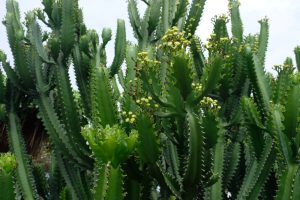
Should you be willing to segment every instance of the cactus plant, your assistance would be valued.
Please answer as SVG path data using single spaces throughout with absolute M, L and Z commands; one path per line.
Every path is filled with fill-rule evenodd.
M 195 33 L 204 9 L 205 0 L 177 0 L 144 0 L 146 7 L 144 17 L 140 16 L 136 0 L 128 0 L 128 15 L 137 43 L 126 42 L 126 32 L 124 20 L 118 19 L 113 62 L 108 64 L 106 47 L 112 38 L 112 30 L 104 27 L 100 37 L 95 30 L 88 30 L 83 21 L 83 15 L 77 0 L 42 0 L 44 8 L 32 10 L 26 14 L 25 22 L 21 24 L 18 3 L 14 0 L 7 0 L 7 14 L 4 21 L 10 46 L 13 54 L 14 66 L 9 63 L 4 52 L 0 52 L 0 61 L 6 75 L 0 71 L 0 123 L 8 127 L 7 134 L 12 154 L 0 155 L 0 181 L 8 187 L 1 194 L 7 193 L 6 198 L 43 199 L 241 199 L 298 199 L 300 195 L 299 188 L 299 126 L 299 74 L 294 68 L 291 58 L 287 58 L 283 65 L 274 66 L 278 76 L 265 73 L 265 61 L 269 32 L 268 19 L 262 19 L 259 23 L 261 28 L 259 34 L 244 36 L 238 0 L 229 0 L 229 15 L 216 16 L 213 20 L 214 29 L 207 42 L 203 42 Z M 24 139 L 23 116 L 26 109 L 38 110 L 37 119 L 41 120 L 49 138 L 49 165 L 33 162 L 27 151 Z M 74 66 L 78 90 L 72 89 L 69 72 L 70 66 Z M 295 47 L 296 65 L 299 70 L 299 47 Z M 226 26 L 231 22 L 231 34 Z M 47 32 L 41 29 L 47 25 Z

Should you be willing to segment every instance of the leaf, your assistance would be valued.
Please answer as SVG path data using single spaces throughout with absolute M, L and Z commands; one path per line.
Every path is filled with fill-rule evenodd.
M 26 46 L 24 38 L 25 38 L 24 33 L 24 31 L 22 25 L 20 21 L 20 16 L 19 7 L 18 3 L 14 0 L 7 0 L 6 4 L 7 12 L 5 19 L 5 23 L 9 44 L 13 55 L 15 67 L 14 68 L 15 73 L 20 77 L 21 77 L 20 80 L 23 87 L 24 88 L 28 89 L 33 87 L 32 74 L 31 67 L 27 65 L 27 60 L 26 56 L 28 55 L 28 49 Z
M 150 13 L 148 23 L 148 33 L 150 37 L 152 34 L 156 29 L 159 23 L 159 19 L 161 14 L 162 0 L 152 0 L 150 4 Z
M 232 182 L 233 177 L 236 175 L 239 165 L 241 158 L 241 147 L 240 143 L 232 143 L 228 145 L 227 145 L 225 153 L 226 154 L 225 157 L 224 162 L 226 162 L 223 177 L 224 175 L 224 185 L 225 189 L 226 187 L 228 188 Z
M 237 200 L 254 200 L 258 199 L 259 195 L 262 190 L 262 189 L 273 166 L 275 159 L 275 153 L 274 148 L 273 141 L 268 135 L 265 139 L 265 143 L 262 151 L 259 160 L 254 159 L 250 162 L 244 178 L 243 183 L 241 186 L 237 196 Z
M 147 115 L 146 115 L 142 113 L 138 116 L 136 127 L 137 131 L 138 129 L 139 139 L 138 152 L 143 162 L 150 163 L 154 164 L 157 160 L 159 155 L 159 148 L 156 137 L 154 129 L 152 123 Z
M 59 120 L 59 119 L 51 102 L 50 99 L 43 94 L 39 94 L 39 98 L 36 102 L 39 108 L 39 114 L 50 138 L 56 149 L 62 152 L 64 156 L 82 166 L 85 168 L 91 168 L 91 159 L 90 159 L 86 157 L 82 158 L 82 152 L 77 152 L 81 150 L 74 146 L 76 145 L 70 141 L 70 137 Z
M 300 46 L 297 46 L 294 50 L 296 61 L 298 73 L 300 70 Z
M 107 69 L 100 65 L 101 66 L 94 66 L 94 69 L 92 69 L 91 80 L 90 84 L 91 90 L 91 97 L 92 113 L 92 117 L 93 123 L 96 127 L 99 126 L 105 127 L 108 125 L 112 126 L 113 125 L 118 122 L 117 121 L 117 115 L 116 117 L 117 110 L 114 99 L 112 95 L 112 89 L 111 87 L 109 77 L 108 79 Z
M 125 181 L 124 187 L 127 189 L 125 189 L 127 193 L 125 199 L 128 200 L 139 200 L 141 195 L 141 184 L 137 181 L 133 179 L 132 179 Z
M 202 81 L 204 90 L 203 92 L 203 96 L 205 96 L 209 94 L 216 86 L 220 80 L 221 78 L 221 74 L 223 61 L 220 56 L 216 55 L 212 60 L 210 65 L 206 66 L 207 67 L 211 67 L 206 75 L 207 76 L 202 76 Z
M 283 119 L 282 119 L 283 117 L 280 109 L 279 109 L 277 105 L 276 107 L 272 109 L 272 113 L 274 133 L 279 140 L 280 149 L 284 156 L 287 163 L 290 164 L 294 163 L 295 161 L 295 157 L 293 154 L 291 147 L 291 142 L 289 138 L 283 133 L 284 127 L 282 123 Z
M 42 0 L 42 3 L 44 7 L 44 10 L 48 17 L 51 18 L 52 11 L 53 7 L 53 0 Z
M 54 64 L 48 58 L 47 52 L 46 51 L 43 46 L 42 41 L 42 34 L 40 28 L 40 27 L 36 21 L 34 21 L 31 26 L 30 34 L 31 32 L 30 39 L 31 43 L 34 45 L 35 49 L 42 60 L 47 63 L 51 63 Z
M 224 156 L 225 145 L 223 133 L 220 133 L 219 136 L 218 141 L 214 150 L 214 157 L 213 170 L 213 174 L 217 174 L 219 175 L 219 179 L 216 182 L 216 183 L 211 186 L 210 191 L 210 199 L 215 200 L 222 199 L 223 195 L 222 190 L 223 192 L 223 185 L 224 161 L 225 163 Z
M 77 10 L 76 0 L 63 0 L 62 3 L 62 12 L 61 31 L 61 49 L 64 55 L 64 58 L 67 59 L 67 58 L 71 52 L 75 42 L 75 28 L 76 24 L 75 13 Z
M 198 79 L 200 79 L 203 73 L 203 69 L 205 68 L 205 62 L 206 62 L 203 51 L 201 45 L 200 39 L 198 37 L 194 36 L 191 41 L 191 45 L 190 49 L 193 56 L 193 59 L 195 70 L 197 74 Z
M 47 196 L 48 191 L 48 184 L 45 174 L 46 176 L 46 170 L 44 165 L 43 164 L 39 164 L 35 166 L 33 166 L 33 173 L 37 188 L 37 190 L 40 196 L 44 198 Z
M 57 92 L 57 97 L 58 101 L 57 105 L 58 111 L 58 115 L 60 118 L 60 122 L 63 124 L 69 138 L 71 143 L 75 146 L 78 153 L 82 158 L 86 157 L 87 160 L 90 155 L 90 152 L 80 132 L 81 132 L 80 121 L 79 116 L 78 107 L 75 102 L 75 98 L 72 90 L 71 83 L 68 72 L 67 67 L 63 65 L 60 61 L 55 70 L 56 76 L 55 76 Z
M 293 86 L 292 80 L 290 76 L 290 72 L 286 70 L 281 70 L 283 71 L 278 72 L 278 77 L 277 75 L 276 81 L 273 87 L 272 86 L 273 92 L 272 99 L 275 104 L 279 104 L 280 103 L 284 105 L 285 105 L 286 98 L 289 94 L 291 89 L 292 84 Z
M 11 173 L 5 173 L 1 168 L 0 173 L 0 185 L 1 185 L 0 189 L 1 199 L 4 200 L 11 200 L 17 198 L 14 196 L 16 196 L 14 192 L 14 186 L 15 184 L 13 180 L 13 174 Z
M 120 168 L 121 167 L 116 168 L 116 169 L 112 167 L 111 166 L 110 173 L 108 180 L 108 187 L 107 194 L 105 200 L 120 200 L 124 199 L 123 190 L 123 181 L 122 172 Z
M 214 27 L 213 32 L 216 36 L 215 35 L 216 39 L 220 40 L 222 38 L 227 38 L 229 37 L 227 27 L 227 22 L 226 18 L 225 18 L 222 16 L 218 16 L 214 19 L 213 24 L 214 22 Z
M 297 165 L 290 165 L 284 171 L 280 178 L 279 177 L 278 190 L 275 198 L 276 200 L 291 199 L 296 199 L 298 198 L 293 198 L 294 195 L 298 195 L 299 198 L 299 188 L 296 188 L 296 186 L 299 186 L 299 166 Z M 297 183 L 297 185 L 294 184 Z
M 71 200 L 72 199 L 72 195 L 69 189 L 67 188 L 69 187 L 64 187 L 61 191 L 59 196 L 59 200 Z
M 104 200 L 107 192 L 108 184 L 108 177 L 110 172 L 110 168 L 112 168 L 108 165 L 96 163 L 95 166 L 94 173 L 96 178 L 95 179 L 93 191 L 93 195 L 95 199 Z
M 136 75 L 135 68 L 136 62 L 135 62 L 137 58 L 137 53 L 138 49 L 135 45 L 129 44 L 128 43 L 126 50 L 126 66 L 125 81 L 124 86 L 125 84 L 125 90 L 129 90 L 130 86 L 132 85 L 132 81 L 133 81 Z
M 186 33 L 191 33 L 193 36 L 199 23 L 203 12 L 204 11 L 204 7 L 206 0 L 193 0 L 191 4 L 191 5 L 186 22 L 184 27 L 184 31 L 188 32 Z
M 255 98 L 256 102 L 257 101 L 259 109 L 260 109 L 261 116 L 263 119 L 265 118 L 270 106 L 270 99 L 271 93 L 270 86 L 268 82 L 264 71 L 263 66 L 260 61 L 258 56 L 254 54 L 252 54 L 250 49 L 247 49 L 246 52 L 247 56 L 247 60 L 248 72 L 250 80 L 253 86 Z
M 190 94 L 192 90 L 192 86 L 191 88 L 192 83 L 191 72 L 189 64 L 189 59 L 188 59 L 184 56 L 176 56 L 175 55 L 173 63 L 174 61 L 173 67 L 174 73 L 173 75 L 176 81 L 175 85 L 179 90 L 184 100 L 188 99 L 187 98 Z
M 116 38 L 115 47 L 115 56 L 112 64 L 110 68 L 110 75 L 111 77 L 118 73 L 119 70 L 123 62 L 125 57 L 126 45 L 126 34 L 125 25 L 125 21 L 119 19 L 118 21 Z
M 88 63 L 84 62 L 87 60 L 85 56 L 81 54 L 78 44 L 75 44 L 75 45 L 73 53 L 73 62 L 76 79 L 76 82 L 80 93 L 82 104 L 85 110 L 85 114 L 90 117 L 91 111 L 90 91 L 89 81 L 90 81 L 91 64 L 88 59 Z
M 206 144 L 207 148 L 212 148 L 217 144 L 218 138 L 220 131 L 220 122 L 219 120 L 216 116 L 212 115 L 208 115 L 202 116 L 202 122 L 201 124 L 203 128 L 203 130 L 205 134 Z
M 283 116 L 284 119 L 283 124 L 285 128 L 283 132 L 289 138 L 294 138 L 297 134 L 298 118 L 300 110 L 299 109 L 300 90 L 299 86 L 295 86 L 288 92 L 288 96 L 286 98 L 285 96 L 286 100 L 285 110 Z
M 293 195 L 292 199 L 300 199 L 300 190 L 298 189 L 300 186 L 300 177 L 299 168 L 295 177 L 293 191 Z
M 61 153 L 55 152 L 55 159 L 60 170 L 61 175 L 63 176 L 67 186 L 70 191 L 72 195 L 72 199 L 87 199 L 88 197 L 88 195 L 85 190 L 83 184 L 80 174 L 80 170 L 67 160 L 63 158 Z
M 173 174 L 177 180 L 181 180 L 181 175 L 179 173 L 180 162 L 179 160 L 178 149 L 177 147 L 171 139 L 172 137 L 171 133 L 166 133 L 166 134 L 169 139 L 169 142 L 168 140 L 166 146 L 167 150 L 167 154 L 169 157 L 170 166 L 172 173 L 170 174 Z M 169 131 L 173 131 L 171 130 L 166 130 L 166 132 Z
M 7 34 L 9 44 L 12 51 L 14 51 L 17 43 L 21 40 L 22 40 L 24 35 L 24 31 L 20 21 L 20 16 L 19 5 L 17 1 L 13 0 L 7 0 L 6 3 L 6 8 L 7 12 L 5 18 L 5 23 Z
M 241 102 L 244 114 L 245 119 L 245 123 L 247 124 L 256 126 L 262 129 L 264 128 L 264 126 L 260 115 L 257 106 L 253 101 L 253 100 L 247 97 L 243 97 L 241 100 Z
M 243 26 L 242 21 L 240 15 L 239 9 L 240 3 L 238 0 L 230 0 L 229 7 L 231 19 L 231 25 L 232 33 L 233 37 L 238 39 L 239 42 L 242 42 L 243 38 Z
M 138 12 L 136 0 L 128 0 L 128 11 L 129 19 L 131 26 L 133 29 L 134 35 L 136 38 L 136 39 L 140 40 L 142 39 L 140 31 L 141 22 L 140 17 Z
M 259 38 L 258 55 L 259 60 L 261 65 L 264 66 L 266 54 L 268 42 L 269 34 L 269 28 L 268 19 L 266 18 L 263 19 L 259 21 L 261 27 L 260 31 Z
M 251 143 L 252 144 L 255 154 L 256 158 L 259 158 L 263 147 L 264 141 L 264 133 L 265 127 L 262 120 L 258 110 L 257 106 L 253 101 L 253 100 L 247 97 L 243 97 L 241 101 L 243 114 L 244 118 L 243 119 L 243 124 L 251 138 L 250 144 Z
M 103 45 L 105 48 L 107 44 L 111 39 L 112 35 L 112 30 L 109 28 L 104 28 L 102 31 L 102 35 L 101 35 L 103 42 L 102 46 Z
M 166 184 L 174 195 L 179 199 L 181 200 L 182 199 L 181 196 L 181 187 L 179 183 L 178 182 L 175 177 L 174 177 L 170 174 L 168 172 L 164 172 L 161 166 L 159 166 L 159 168 L 161 172 L 163 177 Z
M 3 76 L 1 69 L 0 71 L 0 104 L 4 103 L 5 93 L 6 93 L 5 91 L 4 78 L 4 74 Z M 0 61 L 1 63 L 1 58 Z
M 168 18 L 170 17 L 169 15 L 170 13 L 169 8 L 170 0 L 165 0 L 163 1 L 162 12 L 162 30 L 163 34 L 167 32 L 170 27 L 170 20 L 172 20 Z
M 149 30 L 149 22 L 148 24 L 150 17 L 150 12 L 151 7 L 149 6 L 148 6 L 145 11 L 143 18 L 141 22 L 141 36 L 142 40 L 138 42 L 140 42 L 140 48 L 142 49 L 146 49 L 148 45 L 150 36 L 150 34 L 148 30 Z
M 35 66 L 36 81 L 37 79 L 36 86 L 38 93 L 34 103 L 38 106 L 39 112 L 39 116 L 40 116 L 44 126 L 48 133 L 52 143 L 55 146 L 56 150 L 60 150 L 64 155 L 72 161 L 76 160 L 78 164 L 90 168 L 91 166 L 91 159 L 86 156 L 82 157 L 82 153 L 78 147 L 74 147 L 77 145 L 70 140 L 73 135 L 68 134 L 63 124 L 62 124 L 54 107 L 53 102 L 48 95 L 45 89 L 49 86 L 45 82 L 45 80 L 41 66 L 41 61 L 38 55 L 35 53 L 35 63 L 34 68 Z
M 178 22 L 181 19 L 179 18 L 184 18 L 186 16 L 187 8 L 189 1 L 187 0 L 179 0 L 178 4 L 177 2 L 176 11 L 174 17 L 172 21 L 172 26 L 175 26 Z
M 185 172 L 184 173 L 183 181 L 184 185 L 190 187 L 194 186 L 200 182 L 201 178 L 204 174 L 202 173 L 204 172 L 198 169 L 204 169 L 205 155 L 205 136 L 202 128 L 199 122 L 199 116 L 196 115 L 192 110 L 188 109 L 187 112 L 187 119 L 186 117 L 188 128 L 188 154 Z

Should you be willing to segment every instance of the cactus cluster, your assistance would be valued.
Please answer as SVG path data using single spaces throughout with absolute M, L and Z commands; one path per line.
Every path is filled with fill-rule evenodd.
M 143 18 L 137 8 L 137 0 L 128 0 L 128 15 L 136 40 L 136 44 L 126 41 L 125 21 L 118 19 L 113 63 L 108 64 L 106 46 L 112 39 L 112 29 L 103 28 L 101 36 L 95 31 L 87 28 L 83 20 L 83 14 L 76 0 L 42 0 L 43 7 L 26 13 L 25 21 L 21 22 L 17 0 L 6 0 L 7 13 L 4 20 L 8 40 L 14 59 L 12 67 L 4 52 L 0 51 L 0 62 L 5 74 L 0 69 L 0 127 L 6 132 L 11 153 L 0 154 L 0 199 L 102 199 L 112 200 L 165 199 L 203 199 L 207 200 L 230 199 L 246 200 L 255 199 L 300 199 L 300 171 L 299 167 L 300 129 L 299 123 L 300 115 L 300 47 L 295 47 L 296 68 L 290 57 L 281 65 L 275 66 L 276 75 L 266 73 L 264 68 L 269 32 L 268 19 L 260 20 L 260 33 L 253 35 L 244 36 L 238 0 L 229 0 L 229 15 L 216 16 L 212 21 L 215 29 L 206 43 L 194 35 L 204 10 L 205 0 L 142 0 L 147 5 Z M 28 110 L 34 111 L 37 122 L 32 122 L 30 127 L 34 129 L 36 134 L 42 134 L 34 127 L 42 125 L 48 136 L 48 146 L 49 163 L 36 162 L 28 152 L 24 124 Z M 69 68 L 74 67 L 78 91 L 71 87 Z M 231 33 L 227 30 L 230 22 Z

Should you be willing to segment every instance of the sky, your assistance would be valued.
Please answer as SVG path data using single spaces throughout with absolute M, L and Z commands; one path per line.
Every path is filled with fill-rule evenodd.
M 298 45 L 300 45 L 300 13 L 299 11 L 300 5 L 300 0 L 240 0 L 241 4 L 241 15 L 244 25 L 244 34 L 255 33 L 259 32 L 259 25 L 258 20 L 268 16 L 270 24 L 270 36 L 267 56 L 266 59 L 266 67 L 267 71 L 271 71 L 273 65 L 283 63 L 283 62 L 287 56 L 294 58 L 293 50 Z M 79 0 L 80 7 L 83 8 L 84 19 L 88 28 L 97 30 L 99 34 L 104 27 L 111 27 L 114 34 L 116 31 L 117 18 L 124 19 L 126 23 L 127 35 L 127 40 L 135 42 L 129 22 L 127 11 L 127 0 Z M 228 0 L 207 0 L 204 13 L 196 34 L 200 36 L 203 41 L 206 41 L 207 36 L 209 36 L 212 30 L 212 26 L 211 19 L 216 15 L 220 15 L 228 12 L 227 8 Z M 27 11 L 37 7 L 42 7 L 41 0 L 18 0 L 21 12 L 23 14 Z M 12 62 L 12 59 L 6 36 L 5 27 L 0 23 L 0 49 L 4 50 L 8 55 L 9 58 Z M 114 42 L 110 42 L 108 49 L 108 61 L 112 61 L 114 49 Z M 3 19 L 5 15 L 5 0 L 0 0 L 0 19 Z M 139 0 L 139 6 L 143 11 L 144 3 Z

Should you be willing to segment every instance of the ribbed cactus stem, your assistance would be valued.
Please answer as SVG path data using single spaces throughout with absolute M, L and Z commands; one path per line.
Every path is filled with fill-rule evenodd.
M 300 70 L 300 46 L 297 46 L 294 51 L 296 59 L 297 69 L 299 72 Z

